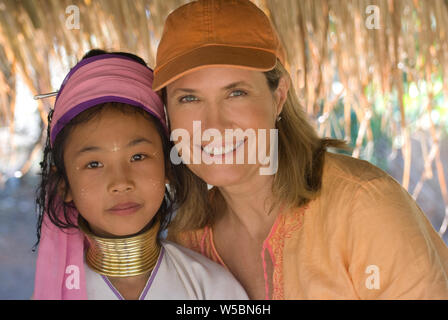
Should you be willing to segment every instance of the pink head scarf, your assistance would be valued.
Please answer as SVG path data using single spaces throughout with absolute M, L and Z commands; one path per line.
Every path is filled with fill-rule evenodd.
M 108 102 L 120 102 L 142 108 L 157 118 L 167 131 L 166 120 L 163 103 L 158 95 L 152 90 L 153 74 L 152 70 L 132 59 L 118 54 L 103 54 L 82 60 L 68 74 L 62 84 L 56 99 L 51 127 L 51 143 L 53 144 L 57 135 L 67 123 L 80 113 L 94 106 Z
M 158 95 L 152 90 L 153 74 L 152 70 L 132 59 L 118 54 L 103 54 L 82 60 L 69 72 L 62 84 L 56 99 L 53 116 L 50 127 L 50 141 L 52 146 L 57 135 L 72 119 L 82 112 L 99 104 L 110 102 L 120 102 L 142 108 L 157 118 L 168 133 L 163 103 Z M 41 227 L 41 236 L 36 264 L 35 283 L 33 298 L 38 300 L 43 299 L 65 300 L 76 299 L 87 299 L 84 266 L 84 235 L 77 229 L 62 230 L 55 226 L 45 213 Z M 73 209 L 69 209 L 74 218 L 72 221 L 77 221 L 78 212 Z

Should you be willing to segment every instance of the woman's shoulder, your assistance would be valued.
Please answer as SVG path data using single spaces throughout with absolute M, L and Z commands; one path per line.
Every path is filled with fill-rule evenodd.
M 336 225 L 341 224 L 341 233 L 346 233 L 347 229 L 364 229 L 364 233 L 359 236 L 363 237 L 368 233 L 365 229 L 373 229 L 378 227 L 377 231 L 385 230 L 386 225 L 392 235 L 394 230 L 414 230 L 414 233 L 434 233 L 424 214 L 416 202 L 403 186 L 391 176 L 381 169 L 366 161 L 344 155 L 327 153 L 321 192 L 316 202 L 315 208 L 325 213 L 315 216 L 333 220 L 331 222 Z
M 174 268 L 181 277 L 185 285 L 191 287 L 198 295 L 203 294 L 205 299 L 247 299 L 246 293 L 230 272 L 220 265 L 207 258 L 199 253 L 168 240 L 163 240 L 162 245 L 165 250 L 165 254 L 169 264 Z
M 325 156 L 323 175 L 324 182 L 327 180 L 337 180 L 358 185 L 364 184 L 366 182 L 376 179 L 386 178 L 387 181 L 392 178 L 390 175 L 378 167 L 365 160 L 358 159 L 347 155 L 327 152 Z
M 322 186 L 319 195 L 314 202 L 314 208 L 330 213 L 332 218 L 348 219 L 347 215 L 351 216 L 355 215 L 359 216 L 372 209 L 378 210 L 383 209 L 392 216 L 391 209 L 403 211 L 405 207 L 407 212 L 417 210 L 417 206 L 411 197 L 398 181 L 380 168 L 364 160 L 362 160 L 345 155 L 327 152 L 326 154 L 323 174 L 322 179 Z M 381 217 L 380 213 L 371 213 L 376 217 Z

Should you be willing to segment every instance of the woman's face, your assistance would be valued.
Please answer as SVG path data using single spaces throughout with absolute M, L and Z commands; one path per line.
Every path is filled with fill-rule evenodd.
M 90 227 L 95 234 L 101 236 L 121 236 L 135 234 L 142 230 L 152 219 L 160 207 L 164 197 L 165 189 L 165 165 L 161 139 L 153 123 L 141 115 L 136 113 L 126 114 L 120 111 L 105 109 L 92 119 L 73 128 L 66 141 L 64 153 L 64 162 L 69 183 L 67 201 L 73 201 L 77 209 L 88 222 Z
M 270 152 L 271 138 L 270 129 L 275 129 L 275 123 L 285 101 L 288 89 L 288 83 L 285 78 L 281 78 L 278 88 L 273 92 L 269 89 L 266 77 L 262 72 L 229 67 L 207 67 L 190 73 L 180 78 L 167 86 L 167 109 L 173 136 L 182 129 L 187 131 L 190 139 L 188 152 L 180 147 L 179 140 L 173 139 L 184 160 L 188 160 L 188 167 L 198 176 L 209 184 L 221 187 L 235 185 L 247 180 L 251 176 L 259 174 L 259 169 L 264 158 L 257 153 L 261 151 L 268 156 Z M 212 134 L 208 136 L 200 134 L 207 132 Z M 265 128 L 265 132 L 259 130 Z

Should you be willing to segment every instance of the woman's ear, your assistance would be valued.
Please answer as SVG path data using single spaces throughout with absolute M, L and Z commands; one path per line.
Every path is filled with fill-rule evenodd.
M 279 82 L 276 90 L 275 91 L 275 101 L 277 110 L 277 117 L 279 116 L 282 111 L 284 105 L 286 101 L 288 96 L 288 92 L 290 88 L 290 81 L 288 77 L 284 75 L 279 79 Z

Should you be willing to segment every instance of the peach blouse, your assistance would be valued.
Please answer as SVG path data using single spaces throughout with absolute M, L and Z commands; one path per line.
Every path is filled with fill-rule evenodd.
M 343 155 L 326 153 L 321 193 L 317 198 L 303 207 L 279 214 L 264 244 L 262 253 L 264 271 L 266 255 L 270 258 L 274 267 L 272 277 L 273 288 L 269 289 L 265 271 L 266 292 L 272 291 L 271 299 L 448 299 L 448 248 L 411 196 L 399 183 L 386 173 L 368 162 Z M 212 227 L 200 229 L 179 234 L 173 240 L 184 246 L 194 250 L 225 266 L 214 245 Z

